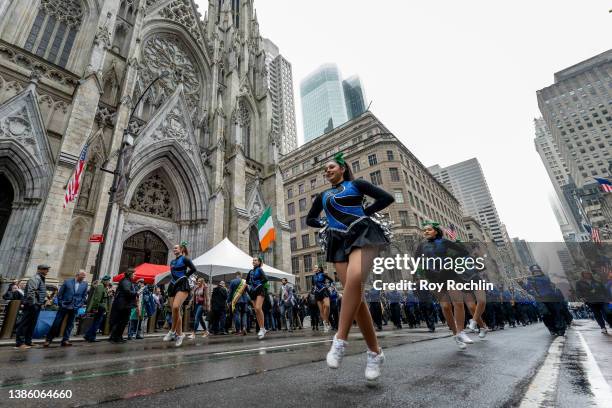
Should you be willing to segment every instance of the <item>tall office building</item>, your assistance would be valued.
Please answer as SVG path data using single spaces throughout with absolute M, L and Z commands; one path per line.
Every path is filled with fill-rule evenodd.
M 529 245 L 525 240 L 516 237 L 512 239 L 513 246 L 519 259 L 522 263 L 528 267 L 537 263 L 534 256 L 532 251 Z
M 540 156 L 554 188 L 557 198 L 551 200 L 551 204 L 565 240 L 575 241 L 582 231 L 578 212 L 573 212 L 572 207 L 576 205 L 575 200 L 570 193 L 569 200 L 565 192 L 567 191 L 567 186 L 571 184 L 571 180 L 567 166 L 554 140 L 552 135 L 545 122 L 542 118 L 533 119 L 536 136 L 534 142 L 536 150 Z
M 334 64 L 325 64 L 309 75 L 300 83 L 300 91 L 303 115 L 304 137 L 304 142 L 306 143 L 348 121 L 348 119 L 341 77 L 338 67 Z
M 447 186 L 458 200 L 463 208 L 464 214 L 473 217 L 481 223 L 482 227 L 489 229 L 496 244 L 500 245 L 506 242 L 499 217 L 485 178 L 477 158 L 473 158 L 444 168 L 438 165 L 431 166 L 428 169 L 436 179 Z
M 612 203 L 611 194 L 603 195 L 593 177 L 611 177 L 610 168 L 612 161 L 612 87 L 612 49 L 554 74 L 554 84 L 537 91 L 538 106 L 565 163 L 570 176 L 577 188 L 577 192 L 589 224 L 595 227 L 600 227 L 612 222 L 612 214 L 610 210 Z
M 268 86 L 272 101 L 272 132 L 279 136 L 280 144 L 279 152 L 283 155 L 297 148 L 297 134 L 295 112 L 292 70 L 291 64 L 281 55 L 277 46 L 270 40 L 264 38 L 263 43 L 265 54 L 265 62 L 268 73 Z
M 349 121 L 350 120 L 356 118 L 366 111 L 367 101 L 363 84 L 358 76 L 354 75 L 342 81 L 346 108 Z

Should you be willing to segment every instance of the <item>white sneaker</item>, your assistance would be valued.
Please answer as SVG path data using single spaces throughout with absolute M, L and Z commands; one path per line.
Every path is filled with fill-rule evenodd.
M 608 334 L 608 332 L 606 328 L 602 328 L 601 331 L 602 334 Z
M 179 347 L 181 346 L 183 341 L 186 336 L 185 334 L 181 334 L 183 335 L 176 336 L 175 347 Z
M 370 381 L 374 381 L 380 376 L 381 372 L 381 368 L 385 360 L 385 356 L 381 348 L 378 354 L 373 352 L 369 350 L 367 352 L 367 363 L 365 373 L 366 380 Z
M 467 345 L 462 341 L 461 340 L 459 335 L 455 335 L 454 338 L 456 343 L 460 350 L 462 350 L 466 349 Z
M 195 335 L 193 333 L 189 335 L 188 338 L 188 339 L 192 340 L 195 339 Z
M 475 320 L 470 318 L 468 327 L 472 332 L 476 332 L 477 330 L 477 324 Z
M 328 333 L 330 331 L 331 327 L 331 326 L 328 322 L 324 322 L 323 324 L 324 326 L 324 330 L 323 328 L 324 333 Z
M 485 328 L 481 328 L 479 333 L 479 337 L 480 339 L 484 339 L 485 338 L 488 331 L 489 330 Z
M 345 350 L 348 343 L 344 340 L 338 339 L 335 334 L 333 340 L 330 350 L 327 355 L 326 361 L 329 368 L 336 369 L 338 368 L 340 364 L 345 353 Z
M 472 344 L 474 343 L 472 339 L 464 332 L 466 331 L 463 331 L 459 333 L 458 336 L 463 343 L 468 344 Z
M 175 332 L 170 331 L 163 337 L 163 341 L 168 342 L 176 339 L 176 335 Z
M 259 332 L 258 333 L 258 339 L 263 339 L 265 335 L 266 331 L 264 328 L 261 328 Z

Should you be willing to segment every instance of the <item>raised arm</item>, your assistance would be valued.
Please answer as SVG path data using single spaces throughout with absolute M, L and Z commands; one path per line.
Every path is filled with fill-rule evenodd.
M 308 214 L 307 213 L 307 218 L 306 222 L 308 226 L 315 228 L 319 228 L 323 226 L 322 225 L 319 219 L 320 214 L 323 209 L 322 200 L 321 194 L 318 194 L 312 204 L 312 206 Z
M 365 208 L 364 209 L 364 213 L 368 216 L 387 207 L 394 202 L 393 196 L 382 189 L 366 181 L 361 179 L 353 180 L 353 183 L 362 194 L 366 195 L 375 199 L 374 203 Z

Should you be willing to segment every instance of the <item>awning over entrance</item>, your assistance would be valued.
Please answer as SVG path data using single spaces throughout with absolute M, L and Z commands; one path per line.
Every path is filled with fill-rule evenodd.
M 154 264 L 144 263 L 135 267 L 134 281 L 143 278 L 146 284 L 154 284 L 156 276 L 164 273 L 169 271 L 169 265 L 160 265 Z M 113 277 L 113 282 L 119 282 L 124 276 L 124 272 Z
M 226 237 L 217 245 L 202 255 L 192 260 L 199 273 L 211 277 L 221 277 L 226 280 L 234 277 L 232 276 L 236 271 L 247 272 L 252 268 L 252 257 L 237 247 Z M 268 265 L 264 264 L 263 269 L 270 280 L 280 280 L 285 277 L 291 284 L 295 283 L 295 276 Z M 169 272 L 156 276 L 156 283 L 167 283 L 171 277 Z

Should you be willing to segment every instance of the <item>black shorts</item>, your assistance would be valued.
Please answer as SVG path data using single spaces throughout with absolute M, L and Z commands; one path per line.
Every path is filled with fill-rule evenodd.
M 182 277 L 184 278 L 181 278 L 177 281 L 173 283 L 171 282 L 169 285 L 167 293 L 169 297 L 173 297 L 179 292 L 188 292 L 188 294 L 191 290 L 188 279 L 187 277 Z
M 315 300 L 318 301 L 323 301 L 324 299 L 329 297 L 329 292 L 327 288 L 324 288 L 318 291 L 316 289 L 314 292 Z

